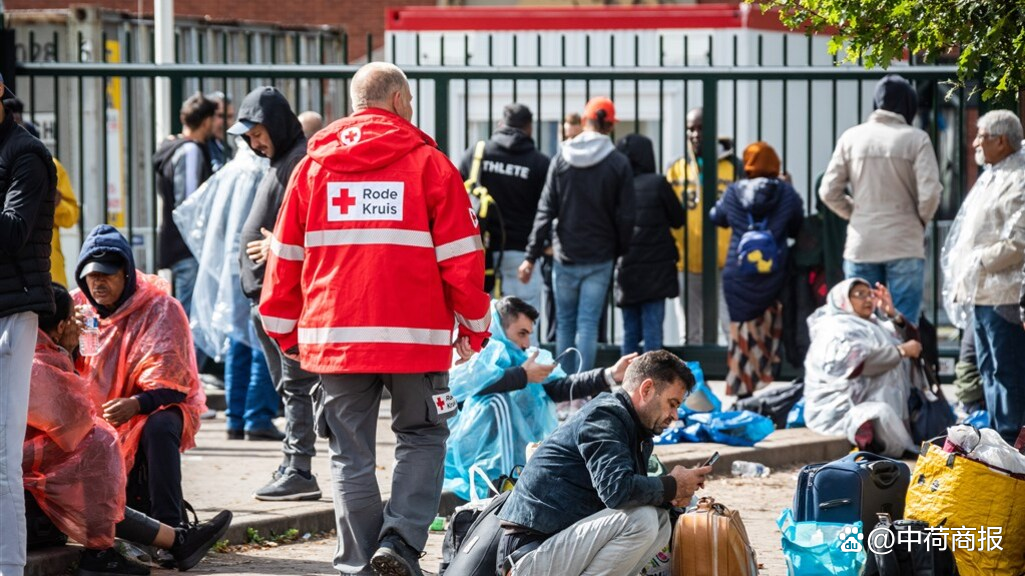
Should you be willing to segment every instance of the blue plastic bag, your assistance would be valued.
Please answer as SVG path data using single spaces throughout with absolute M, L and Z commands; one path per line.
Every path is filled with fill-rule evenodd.
M 985 410 L 976 410 L 967 416 L 961 424 L 972 426 L 979 429 L 987 428 L 991 428 L 989 412 Z
M 858 521 L 852 524 L 845 524 L 818 522 L 795 522 L 790 508 L 784 510 L 777 521 L 782 537 L 782 548 L 790 576 L 858 576 L 863 571 L 867 556 L 864 550 L 862 528 L 862 523 Z
M 697 413 L 718 412 L 722 410 L 722 405 L 720 400 L 712 390 L 707 385 L 699 362 L 689 361 L 685 363 L 694 376 L 696 383 L 685 401 L 678 409 L 678 418 L 683 419 L 690 414 Z
M 788 414 L 786 424 L 787 429 L 806 427 L 804 416 L 805 399 L 802 397 L 791 409 Z
M 773 432 L 775 428 L 770 418 L 749 411 L 698 413 L 688 415 L 685 419 L 668 428 L 655 440 L 655 444 L 671 444 L 683 442 L 712 442 L 735 446 L 753 446 Z

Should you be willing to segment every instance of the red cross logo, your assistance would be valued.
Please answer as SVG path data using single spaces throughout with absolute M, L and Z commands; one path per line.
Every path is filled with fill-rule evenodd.
M 440 412 L 444 411 L 446 404 L 445 399 L 441 396 L 439 396 L 436 401 L 436 403 L 438 407 L 438 411 Z
M 343 145 L 350 146 L 358 142 L 361 138 L 361 131 L 359 127 L 349 127 L 341 132 L 339 139 Z
M 348 214 L 348 210 L 356 204 L 356 198 L 350 195 L 348 188 L 340 188 L 340 193 L 338 196 L 331 199 L 332 205 L 339 209 L 341 214 Z

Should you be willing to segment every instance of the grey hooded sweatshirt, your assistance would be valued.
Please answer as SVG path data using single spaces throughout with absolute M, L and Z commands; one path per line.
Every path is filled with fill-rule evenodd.
M 628 157 L 616 150 L 609 137 L 593 131 L 586 131 L 562 144 L 560 152 L 551 162 L 527 247 L 527 260 L 534 263 L 541 255 L 545 241 L 551 235 L 555 258 L 563 264 L 592 264 L 611 261 L 625 252 L 630 243 L 634 224 L 634 193 L 633 174 Z

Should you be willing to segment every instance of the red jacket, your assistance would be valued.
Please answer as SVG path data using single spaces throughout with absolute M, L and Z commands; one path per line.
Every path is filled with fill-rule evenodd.
M 367 109 L 334 123 L 311 139 L 307 155 L 294 170 L 276 223 L 261 296 L 260 311 L 266 331 L 286 350 L 298 343 L 302 367 L 315 373 L 412 373 L 449 370 L 452 358 L 453 327 L 458 320 L 460 336 L 470 336 L 471 346 L 477 351 L 490 326 L 489 298 L 484 291 L 484 255 L 477 222 L 458 171 L 438 149 L 432 139 L 401 117 L 380 109 Z

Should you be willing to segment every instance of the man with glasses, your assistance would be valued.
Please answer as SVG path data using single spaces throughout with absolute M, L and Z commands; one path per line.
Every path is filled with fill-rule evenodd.
M 880 80 L 876 87 L 873 111 L 866 122 L 847 130 L 839 139 L 818 191 L 819 196 L 830 209 L 849 222 L 844 253 L 845 278 L 863 278 L 873 285 L 878 282 L 887 285 L 892 292 L 895 305 L 907 320 L 917 324 L 921 307 L 924 281 L 924 246 L 926 225 L 933 217 L 939 203 L 941 191 L 935 154 L 928 133 L 912 125 L 917 111 L 917 92 L 903 77 L 890 74 Z M 847 185 L 851 187 L 851 195 L 844 193 Z
M 974 315 L 976 347 L 984 396 L 992 427 L 1009 443 L 1013 444 L 1025 422 L 1025 336 L 1019 310 L 1019 295 L 1023 282 L 1025 259 L 1025 157 L 1022 153 L 1023 127 L 1017 116 L 1007 110 L 994 110 L 978 119 L 978 133 L 973 143 L 977 161 L 986 167 L 963 204 L 947 238 L 943 251 L 945 285 L 943 290 L 957 305 L 950 309 L 960 312 L 968 309 Z

